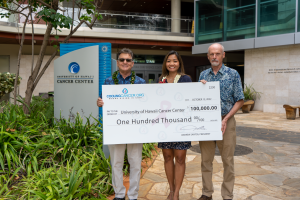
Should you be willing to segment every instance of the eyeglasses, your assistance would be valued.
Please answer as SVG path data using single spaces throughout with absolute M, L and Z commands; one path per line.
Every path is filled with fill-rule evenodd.
M 127 63 L 128 61 L 128 63 L 133 61 L 134 60 L 130 59 L 119 58 L 118 61 L 123 62 L 126 60 Z

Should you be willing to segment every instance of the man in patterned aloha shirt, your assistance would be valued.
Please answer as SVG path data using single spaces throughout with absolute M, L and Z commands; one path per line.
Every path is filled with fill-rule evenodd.
M 225 66 L 222 61 L 225 56 L 224 48 L 221 44 L 215 43 L 208 48 L 208 58 L 211 64 L 211 68 L 204 71 L 200 74 L 199 82 L 206 83 L 206 82 L 219 81 L 220 83 L 221 110 L 222 120 L 222 126 L 223 140 L 219 141 L 200 141 L 199 143 L 201 151 L 202 161 L 201 160 L 202 182 L 203 182 L 202 195 L 198 200 L 211 200 L 214 190 L 212 181 L 213 165 L 212 165 L 214 157 L 216 145 L 217 145 L 220 152 L 224 168 L 223 181 L 221 192 L 223 199 L 228 200 L 233 199 L 233 191 L 235 178 L 234 173 L 234 154 L 236 143 L 236 123 L 234 115 L 244 104 L 244 96 L 239 73 L 235 70 Z
M 130 186 L 127 195 L 129 198 L 129 200 L 136 200 L 138 196 L 140 177 L 141 169 L 142 153 L 143 143 L 139 144 L 122 144 L 108 145 L 110 153 L 112 168 L 112 183 L 114 188 L 115 194 L 114 200 L 125 200 L 125 195 L 126 189 L 123 183 L 123 172 L 124 156 L 126 147 L 127 145 L 127 150 L 128 160 L 130 164 Z M 117 65 L 119 69 L 119 72 L 115 72 L 113 76 L 106 79 L 103 85 L 126 84 L 146 84 L 145 80 L 135 75 L 131 70 L 134 64 L 133 59 L 133 52 L 129 49 L 125 48 L 120 50 L 117 56 L 118 60 Z M 101 108 L 104 104 L 103 100 L 99 97 L 96 104 Z

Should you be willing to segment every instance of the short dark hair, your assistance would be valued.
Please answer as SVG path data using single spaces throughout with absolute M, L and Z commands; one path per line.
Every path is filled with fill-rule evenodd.
M 120 54 L 124 53 L 125 54 L 129 54 L 132 58 L 133 59 L 134 58 L 134 54 L 133 53 L 130 49 L 126 48 L 124 48 L 120 50 L 117 55 L 117 59 L 118 59 Z

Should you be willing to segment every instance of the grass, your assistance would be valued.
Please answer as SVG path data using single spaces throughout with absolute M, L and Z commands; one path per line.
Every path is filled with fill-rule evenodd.
M 34 97 L 30 106 L 30 115 L 24 114 L 21 106 L 15 105 L 8 103 L 1 103 L 2 113 L 0 113 L 0 200 L 5 199 L 58 199 L 62 200 L 69 199 L 106 199 L 107 196 L 113 194 L 113 188 L 111 184 L 111 171 L 110 160 L 105 158 L 102 148 L 102 125 L 100 121 L 88 118 L 85 124 L 78 112 L 73 119 L 55 119 L 54 114 L 53 101 L 50 99 L 43 99 L 39 97 Z M 152 158 L 151 150 L 155 150 L 154 144 L 144 144 L 143 151 L 143 158 Z M 129 164 L 125 157 L 124 174 L 128 174 Z M 22 103 L 22 99 L 17 100 Z

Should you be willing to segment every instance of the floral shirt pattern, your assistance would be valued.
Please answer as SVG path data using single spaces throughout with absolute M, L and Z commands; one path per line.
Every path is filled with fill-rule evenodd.
M 130 82 L 132 74 L 132 73 L 127 77 L 124 79 L 122 75 L 119 72 L 117 76 L 119 82 L 117 83 L 122 84 L 131 84 Z M 115 84 L 113 79 L 112 76 L 107 78 L 106 78 L 103 85 L 113 85 Z M 135 78 L 134 84 L 145 84 L 146 82 L 145 80 L 137 76 Z M 100 98 L 102 98 L 102 94 L 101 92 Z
M 132 73 L 127 77 L 124 79 L 122 75 L 119 72 L 117 76 L 119 83 L 120 84 L 130 84 L 130 80 L 131 80 Z M 146 82 L 145 80 L 137 76 L 135 78 L 134 84 L 145 84 Z M 114 81 L 112 77 L 112 76 L 108 78 L 107 78 L 104 83 L 104 85 L 114 85 Z
M 210 68 L 202 72 L 201 72 L 199 80 L 205 80 L 209 82 L 219 81 L 220 83 L 220 88 L 221 108 L 221 115 L 223 116 L 229 113 L 232 108 L 236 102 L 242 99 L 244 99 L 243 89 L 242 88 L 241 79 L 239 73 L 235 70 L 231 68 L 227 67 L 223 64 L 221 68 L 217 73 L 216 76 L 214 73 L 212 69 L 213 68 Z

